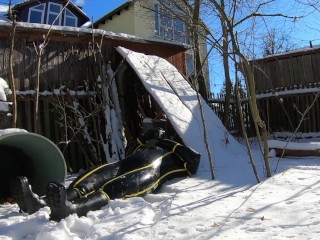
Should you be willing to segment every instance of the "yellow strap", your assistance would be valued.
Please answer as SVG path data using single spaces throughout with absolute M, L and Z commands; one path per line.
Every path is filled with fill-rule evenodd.
M 146 193 L 156 187 L 163 178 L 171 174 L 179 172 L 183 172 L 187 170 L 185 169 L 176 169 L 178 170 L 174 170 L 167 173 L 161 177 L 153 184 L 149 187 L 137 193 L 132 194 L 128 195 L 125 195 L 125 198 L 133 197 L 137 197 L 138 196 Z
M 72 189 L 76 191 L 78 196 L 80 197 L 78 198 L 82 198 L 83 196 L 81 192 L 78 188 L 74 188 Z
M 139 143 L 139 147 L 142 146 L 144 146 L 144 142 L 143 144 L 139 138 L 137 138 L 137 142 Z
M 115 164 L 115 162 L 112 163 L 110 163 L 99 166 L 101 167 L 94 168 L 94 169 L 90 171 L 81 178 L 76 182 L 73 184 L 73 188 L 77 188 L 75 187 L 85 179 L 94 173 L 102 168 L 103 168 L 109 165 Z
M 173 153 L 174 152 L 176 148 L 179 144 L 176 144 L 173 148 L 173 150 L 163 155 L 155 160 L 150 164 L 146 166 L 139 168 L 133 170 L 123 174 L 117 177 L 110 180 L 104 184 L 101 188 L 104 189 L 106 185 L 110 184 L 112 182 L 129 174 L 142 170 L 146 169 L 153 166 L 155 162 L 160 161 L 164 160 L 162 159 L 169 155 Z
M 177 143 L 170 152 L 167 153 L 163 155 L 155 160 L 150 164 L 146 166 L 139 168 L 133 170 L 123 174 L 110 180 L 104 184 L 102 186 L 99 191 L 101 190 L 102 191 L 107 195 L 102 189 L 104 189 L 106 185 L 110 184 L 112 182 L 129 174 L 142 170 L 146 169 L 153 166 L 157 161 L 161 161 L 167 156 L 173 153 L 180 144 L 178 143 Z M 77 193 L 80 198 L 86 197 L 94 193 L 95 191 L 96 190 L 91 191 L 91 192 L 84 195 L 81 192 L 76 186 L 88 177 L 94 173 L 102 168 L 115 163 L 115 162 L 111 163 L 102 165 L 101 166 L 90 171 L 81 178 L 76 182 L 73 184 L 73 188 Z M 177 171 L 182 171 L 180 170 L 175 170 L 166 174 L 157 181 L 156 184 L 165 176 L 166 176 L 171 173 L 173 173 Z M 138 138 L 137 141 L 140 143 L 138 144 L 142 144 L 140 140 Z M 185 169 L 181 169 L 186 171 L 191 175 L 187 170 L 185 166 Z M 180 156 L 178 157 L 182 160 Z M 148 191 L 148 190 L 149 189 L 145 190 Z
M 139 145 L 135 148 L 131 154 L 135 153 L 140 147 L 144 146 L 144 145 L 138 137 L 137 140 L 137 141 Z
M 99 193 L 100 191 L 107 199 L 107 201 L 110 201 L 110 198 L 108 194 L 101 189 L 99 189 Z
M 187 162 L 185 162 L 184 165 L 184 167 L 190 177 L 192 174 L 188 171 L 187 166 Z

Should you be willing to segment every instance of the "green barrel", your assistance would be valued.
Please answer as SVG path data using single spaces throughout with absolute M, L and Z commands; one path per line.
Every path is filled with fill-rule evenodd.
M 28 178 L 34 192 L 41 196 L 45 194 L 47 183 L 53 181 L 64 183 L 66 178 L 67 172 L 64 156 L 56 145 L 48 139 L 38 134 L 20 131 L 22 132 L 10 132 L 0 135 L 0 189 L 1 195 L 6 195 L 10 185 L 10 181 L 17 176 L 25 176 Z

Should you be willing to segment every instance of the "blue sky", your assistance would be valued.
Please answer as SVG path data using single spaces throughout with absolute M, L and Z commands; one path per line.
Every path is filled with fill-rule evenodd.
M 83 9 L 84 11 L 88 16 L 91 20 L 95 21 L 106 14 L 111 11 L 125 2 L 127 1 L 125 0 L 78 0 L 74 2 L 79 4 L 83 6 Z

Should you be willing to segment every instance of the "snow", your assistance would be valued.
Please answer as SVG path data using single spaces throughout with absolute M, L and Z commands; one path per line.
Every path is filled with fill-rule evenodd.
M 150 42 L 161 43 L 171 45 L 180 46 L 184 48 L 188 48 L 191 46 L 180 43 L 156 38 L 147 38 L 139 37 L 132 35 L 124 33 L 117 33 L 100 29 L 94 29 L 85 27 L 87 23 L 82 27 L 57 26 L 52 26 L 48 24 L 31 23 L 25 22 L 17 22 L 17 29 L 28 30 L 33 29 L 34 31 L 39 30 L 44 30 L 46 31 L 50 29 L 54 32 L 55 31 L 62 34 L 69 34 L 78 35 L 91 34 L 104 37 L 106 38 L 113 39 L 127 40 L 139 42 Z M 0 21 L 0 26 L 11 26 L 11 23 L 8 21 Z
M 225 143 L 225 131 L 219 119 L 208 112 L 210 110 L 205 107 L 206 121 L 212 121 L 210 128 L 214 126 L 214 134 L 210 135 L 213 145 L 214 164 L 217 180 L 211 180 L 209 169 L 202 168 L 195 177 L 175 179 L 164 184 L 159 192 L 142 197 L 111 200 L 108 205 L 99 210 L 89 212 L 84 218 L 71 215 L 57 223 L 49 219 L 50 209 L 46 207 L 31 215 L 20 213 L 17 204 L 8 204 L 0 205 L 0 240 L 15 239 L 69 239 L 76 240 L 80 239 L 99 240 L 105 239 L 112 240 L 131 240 L 150 239 L 154 240 L 173 239 L 200 239 L 233 239 L 245 240 L 252 239 L 260 240 L 270 239 L 274 240 L 295 239 L 318 239 L 320 232 L 320 162 L 318 157 L 290 158 L 279 159 L 275 157 L 270 159 L 272 168 L 278 164 L 277 171 L 271 178 L 266 179 L 262 177 L 263 181 L 257 185 L 250 166 L 248 157 L 242 145 L 229 135 L 229 144 Z M 190 124 L 185 133 L 184 139 L 192 146 L 201 146 L 197 131 L 199 131 L 199 112 L 195 107 L 193 92 L 189 88 L 185 88 L 184 97 L 182 93 L 185 86 L 182 81 L 180 90 L 177 85 L 157 79 L 157 84 L 149 82 L 143 82 L 149 87 L 149 91 L 163 91 L 167 102 L 162 105 L 171 107 L 169 100 L 179 105 L 181 124 L 188 120 Z M 257 144 L 252 142 L 253 153 L 260 176 L 263 176 L 263 165 Z M 201 159 L 203 168 L 208 160 L 205 153 Z M 69 175 L 66 182 L 67 186 L 77 175 Z M 15 131 L 14 129 L 0 131 L 0 135 Z M 153 65 L 155 57 L 149 57 L 149 64 Z M 134 55 L 143 63 L 145 57 Z M 309 140 L 310 144 L 304 143 L 305 147 L 317 141 Z M 175 126 L 184 129 L 187 125 Z M 169 77 L 162 72 L 165 80 Z M 171 74 L 179 75 L 171 69 Z M 166 66 L 162 60 L 159 65 Z M 153 76 L 158 76 L 157 69 Z M 189 136 L 188 131 L 195 134 Z M 174 109 L 165 109 L 173 112 Z M 280 142 L 272 142 L 276 145 Z
M 135 71 L 145 87 L 157 102 L 168 118 L 176 131 L 185 144 L 191 147 L 200 153 L 203 159 L 200 164 L 200 171 L 210 168 L 208 160 L 204 160 L 208 155 L 204 142 L 202 141 L 204 132 L 199 105 L 197 98 L 196 93 L 182 75 L 178 72 L 176 68 L 167 61 L 159 57 L 147 55 L 129 50 L 122 47 L 117 47 L 117 51 L 121 54 Z M 221 122 L 204 100 L 200 96 L 206 122 L 207 132 L 209 148 L 214 152 L 215 159 L 214 160 L 217 164 L 217 168 L 223 167 L 224 163 L 228 162 L 238 164 L 232 160 L 239 154 L 244 153 L 244 148 L 230 135 Z M 197 139 L 200 141 L 193 141 Z
M 296 95 L 310 93 L 318 93 L 320 89 L 319 87 L 307 87 L 303 86 L 299 86 L 299 88 L 297 87 L 294 89 L 287 89 L 279 91 L 277 89 L 275 92 L 271 92 L 265 93 L 257 94 L 257 99 L 261 99 L 274 97 L 278 97 L 292 95 Z
M 4 79 L 0 77 L 0 111 L 7 112 L 9 111 L 9 104 L 7 101 L 6 103 L 7 99 L 6 95 L 7 95 L 9 91 L 9 87 L 7 83 Z
M 5 4 L 1 4 L 0 2 L 0 20 L 3 20 L 5 15 L 8 13 L 9 7 L 6 3 L 6 6 Z
M 4 79 L 0 77 L 0 101 L 7 101 L 6 94 L 6 92 L 9 87 L 7 83 Z
M 306 143 L 302 142 L 288 142 L 276 140 L 269 140 L 269 148 L 276 148 L 283 149 L 285 148 L 289 150 L 316 150 L 320 151 L 320 142 L 310 142 Z
M 165 184 L 158 194 L 149 194 L 143 198 L 117 199 L 112 201 L 100 210 L 89 212 L 86 217 L 79 217 L 72 215 L 58 223 L 49 220 L 50 209 L 46 206 L 30 216 L 20 213 L 16 204 L 0 205 L 0 239 L 106 239 L 110 240 L 121 239 L 139 240 L 144 239 L 160 240 L 165 239 L 272 239 L 318 239 L 320 232 L 320 202 L 319 198 L 320 176 L 319 158 L 301 158 L 297 159 L 285 158 L 280 163 L 281 169 L 272 177 L 258 184 L 242 175 L 243 180 L 246 184 L 238 182 L 236 176 L 241 175 L 241 170 L 235 166 L 227 166 L 234 174 L 214 181 L 208 179 L 205 171 L 195 178 L 176 179 Z M 75 176 L 68 176 L 69 183 Z M 241 161 L 244 156 L 240 156 L 237 160 Z
M 10 133 L 21 132 L 27 132 L 27 131 L 23 129 L 13 128 L 9 128 L 7 129 L 1 129 L 0 132 L 0 136 L 5 135 Z

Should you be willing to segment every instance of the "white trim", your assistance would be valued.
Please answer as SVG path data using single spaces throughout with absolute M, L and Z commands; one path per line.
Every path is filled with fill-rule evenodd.
M 39 4 L 29 8 L 28 15 L 28 22 L 30 22 L 30 18 L 32 10 L 33 11 L 38 12 L 42 14 L 41 19 L 41 23 L 44 23 L 44 19 L 46 7 L 46 3 L 41 3 L 43 4 Z M 35 9 L 35 8 L 40 6 L 43 5 L 43 10 Z
M 59 19 L 58 17 L 58 21 L 56 25 L 62 26 L 61 25 L 61 16 L 60 11 L 61 13 L 62 6 L 61 4 L 57 4 L 52 2 L 49 2 L 47 12 L 47 18 L 46 22 L 47 24 L 51 24 L 53 23 L 49 23 L 49 18 L 50 14 L 55 15 L 56 15 L 55 19 L 60 13 Z M 58 13 L 54 12 L 52 12 L 50 11 L 50 7 L 51 5 L 55 5 L 59 7 L 60 9 Z
M 72 13 L 69 9 L 66 9 L 64 15 L 64 25 L 67 26 L 66 23 L 67 18 L 74 19 L 75 21 L 75 26 L 70 26 L 73 27 L 77 27 L 78 25 L 78 17 L 76 17 L 76 15 Z M 68 16 L 67 13 L 68 12 L 73 16 Z

